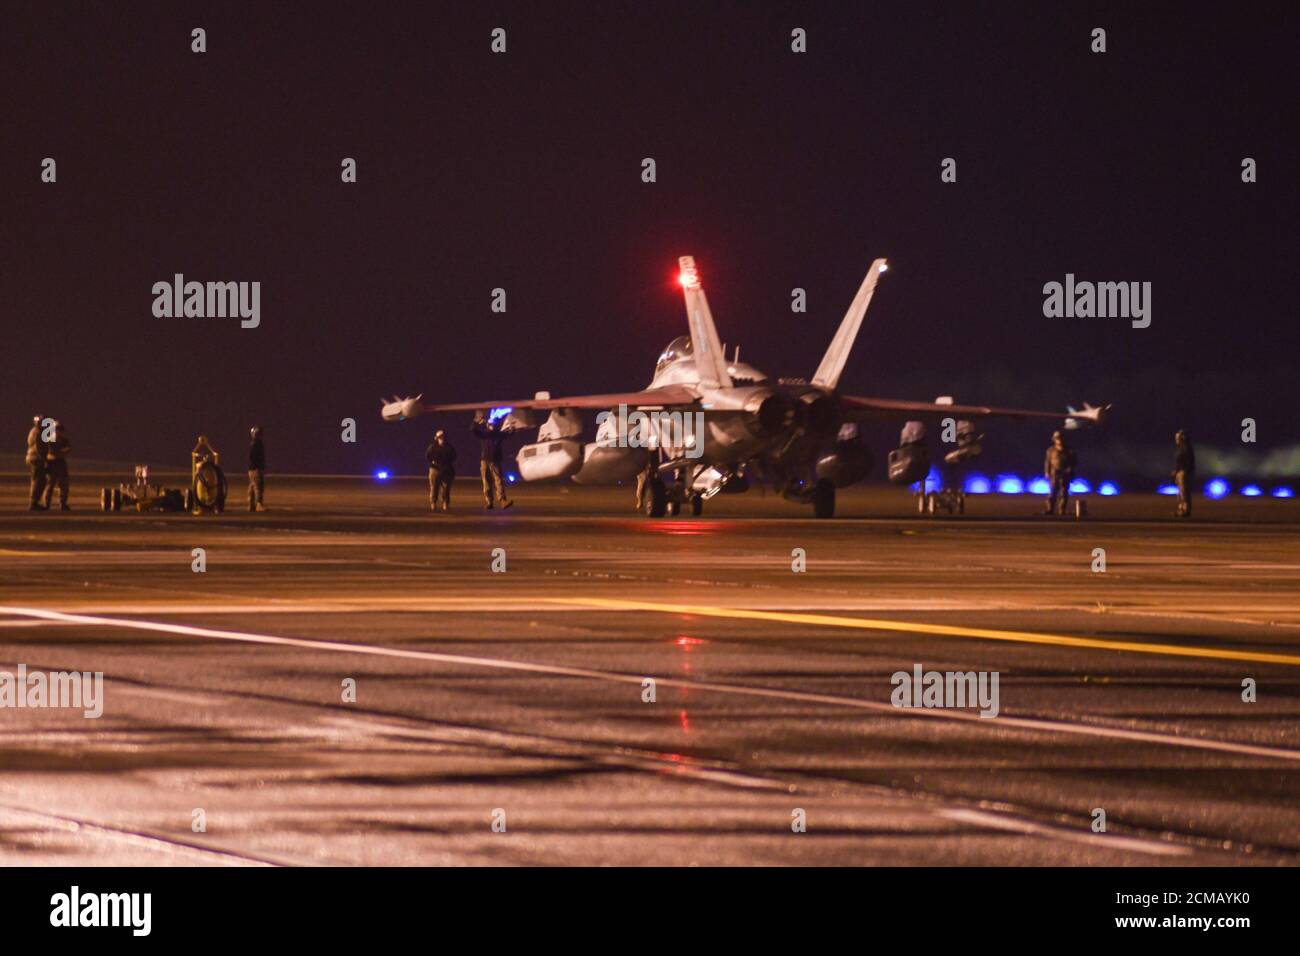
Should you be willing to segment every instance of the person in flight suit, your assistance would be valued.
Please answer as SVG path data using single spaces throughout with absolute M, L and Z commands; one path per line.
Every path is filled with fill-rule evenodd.
M 47 510 L 52 506 L 53 494 L 57 487 L 60 510 L 65 511 L 71 510 L 68 503 L 69 491 L 69 472 L 66 458 L 70 450 L 70 443 L 61 422 L 55 422 L 53 440 L 46 445 L 46 469 L 47 475 L 44 493 L 44 505 Z
M 493 509 L 495 500 L 503 510 L 512 507 L 513 503 L 506 495 L 501 469 L 503 454 L 502 446 L 506 436 L 502 429 L 502 421 L 495 424 L 490 422 L 480 413 L 474 418 L 473 433 L 480 439 L 481 455 L 480 469 L 485 506 L 489 510 Z
M 1194 450 L 1185 431 L 1181 429 L 1175 435 L 1176 447 L 1175 468 L 1172 476 L 1178 490 L 1178 501 L 1176 515 L 1182 517 L 1191 517 L 1191 501 L 1189 489 L 1195 478 L 1196 467 Z
M 33 418 L 32 427 L 28 434 L 25 461 L 29 468 L 30 475 L 29 506 L 30 511 L 46 510 L 41 502 L 47 479 L 47 444 L 42 437 L 42 416 L 36 414 Z
M 254 425 L 250 430 L 250 439 L 248 469 L 249 482 L 247 495 L 249 511 L 265 512 L 264 499 L 264 481 L 266 464 L 262 428 Z
M 1050 485 L 1050 494 L 1046 507 L 1046 514 L 1056 514 L 1065 515 L 1069 498 L 1069 485 L 1073 478 L 1077 459 L 1075 452 L 1066 445 L 1063 432 L 1058 430 L 1053 433 L 1052 442 L 1046 453 L 1044 467 L 1044 475 Z
M 453 445 L 447 441 L 444 430 L 438 429 L 435 433 L 432 443 L 426 448 L 426 459 L 428 463 L 429 495 L 430 510 L 449 511 L 451 490 L 455 475 L 454 465 L 456 458 L 456 451 Z

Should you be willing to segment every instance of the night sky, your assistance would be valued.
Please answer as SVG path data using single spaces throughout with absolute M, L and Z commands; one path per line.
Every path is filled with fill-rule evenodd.
M 540 3 L 69 4 L 8 2 L 0 11 L 0 299 L 6 343 L 0 394 L 15 454 L 36 411 L 64 420 L 78 458 L 179 465 L 201 430 L 226 454 L 241 455 L 250 423 L 265 425 L 271 472 L 422 472 L 424 443 L 438 422 L 472 456 L 466 417 L 388 425 L 378 419 L 380 396 L 423 392 L 431 402 L 634 389 L 647 385 L 658 351 L 687 329 L 675 272 L 678 255 L 695 255 L 724 341 L 770 375 L 810 376 L 873 256 L 891 258 L 841 386 L 856 394 L 1050 408 L 1084 400 L 1116 403 L 1111 425 L 1078 439 L 1082 461 L 1133 471 L 1155 448 L 1163 461 L 1181 424 L 1204 449 L 1240 450 L 1241 419 L 1258 420 L 1257 460 L 1300 446 L 1297 409 L 1295 5 L 1008 4 Z M 261 327 L 245 331 L 236 319 L 155 318 L 151 286 L 178 273 L 199 281 L 261 281 Z M 1070 274 L 1096 281 L 1151 281 L 1152 326 L 1134 330 L 1124 318 L 1044 318 L 1042 285 Z M 994 426 L 988 464 L 1037 469 L 1047 437 L 1041 424 Z M 791 288 L 807 289 L 808 313 L 791 313 Z M 340 442 L 342 418 L 358 420 L 358 443 Z M 342 158 L 357 159 L 358 183 L 340 182 Z M 1107 29 L 1107 53 L 1090 52 L 1092 28 Z M 42 158 L 57 159 L 57 183 L 40 182 Z M 1258 161 L 1258 183 L 1241 182 L 1242 158 Z M 943 158 L 957 159 L 957 183 L 939 181 Z M 192 28 L 207 30 L 207 53 L 190 52 Z M 490 52 L 492 28 L 507 30 L 507 53 Z M 793 28 L 807 30 L 808 53 L 790 52 Z M 642 158 L 656 159 L 657 183 L 641 182 Z M 507 290 L 507 313 L 490 312 L 495 287 Z

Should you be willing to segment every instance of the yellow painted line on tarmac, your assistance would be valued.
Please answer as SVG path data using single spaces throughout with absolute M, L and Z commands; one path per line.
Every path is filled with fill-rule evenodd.
M 591 597 L 578 599 L 560 598 L 546 599 L 558 604 L 595 609 L 641 611 L 822 626 L 840 628 L 920 634 L 1147 654 L 1300 666 L 1300 655 L 1260 651 L 1158 643 L 1110 640 L 1037 632 L 1007 630 L 821 614 L 773 611 L 700 605 L 668 604 L 617 599 Z

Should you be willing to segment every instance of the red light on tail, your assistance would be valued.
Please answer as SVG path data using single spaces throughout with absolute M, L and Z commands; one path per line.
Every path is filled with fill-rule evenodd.
M 691 257 L 683 257 L 680 261 L 681 267 L 681 271 L 679 275 L 679 281 L 683 288 L 688 289 L 696 289 L 700 287 L 700 281 L 698 272 Z

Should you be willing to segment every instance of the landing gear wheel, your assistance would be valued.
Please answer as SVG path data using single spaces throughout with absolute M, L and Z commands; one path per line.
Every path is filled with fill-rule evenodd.
M 928 495 L 924 492 L 918 492 L 917 497 L 917 506 L 918 514 L 924 515 L 927 510 L 927 501 Z
M 101 510 L 105 512 L 110 512 L 112 509 L 112 496 L 111 489 L 107 488 L 101 488 Z
M 692 516 L 698 517 L 702 514 L 703 508 L 703 497 L 699 494 L 693 494 L 690 499 Z
M 965 492 L 959 492 L 957 496 L 957 504 L 956 506 L 958 515 L 964 515 L 965 501 Z
M 657 478 L 653 478 L 649 481 L 644 506 L 646 516 L 655 518 L 662 517 L 666 514 L 667 500 L 667 492 L 663 481 Z
M 813 493 L 813 502 L 814 516 L 819 519 L 833 517 L 835 509 L 835 485 L 828 479 L 824 478 L 817 481 Z
M 112 511 L 117 512 L 121 511 L 122 499 L 122 493 L 120 488 L 110 490 L 110 506 Z
M 675 517 L 679 515 L 681 508 L 681 503 L 676 500 L 669 500 L 666 505 L 666 511 L 668 516 Z

